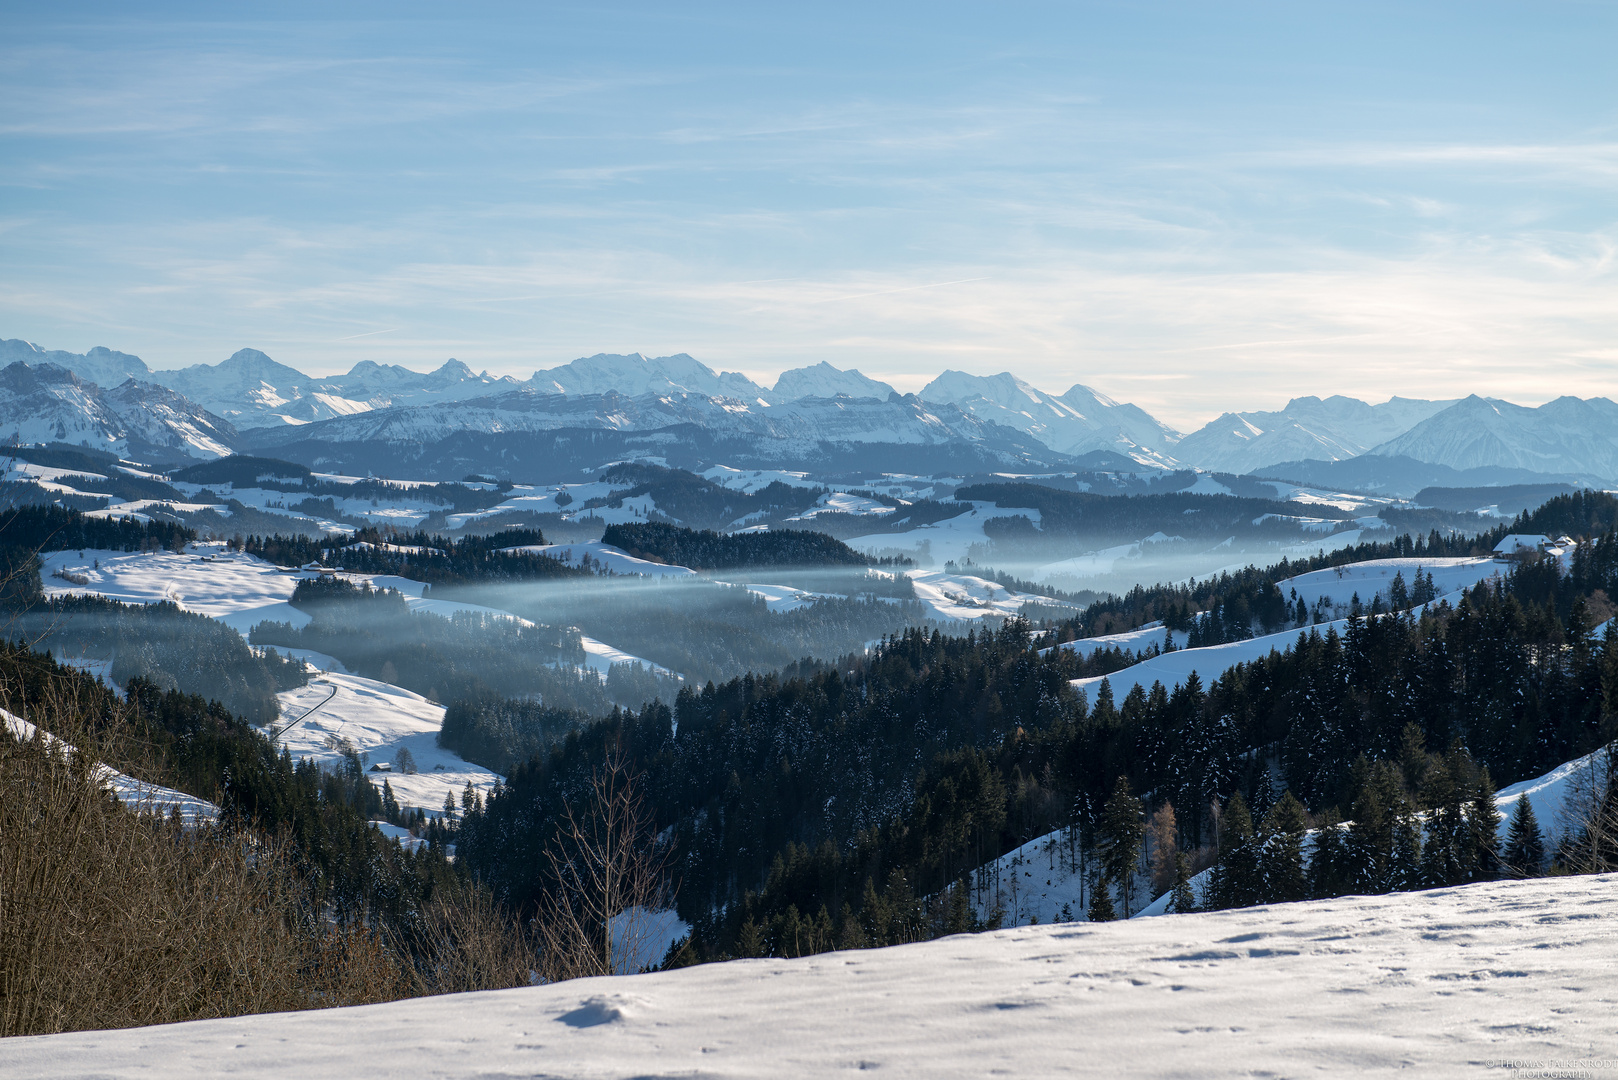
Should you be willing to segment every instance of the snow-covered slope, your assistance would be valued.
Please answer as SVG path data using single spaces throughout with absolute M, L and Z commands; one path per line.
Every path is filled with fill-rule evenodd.
M 895 391 L 888 384 L 871 379 L 855 369 L 840 370 L 823 361 L 815 365 L 788 370 L 780 375 L 770 395 L 771 401 L 786 402 L 806 397 L 831 398 L 841 395 L 857 398 L 866 397 L 885 399 Z
M 380 789 L 385 778 L 402 807 L 436 812 L 443 807 L 446 795 L 459 797 L 468 783 L 485 796 L 500 779 L 490 770 L 467 762 L 436 744 L 446 708 L 402 687 L 330 670 L 313 678 L 308 685 L 278 694 L 282 718 L 277 725 L 276 742 L 289 751 L 294 761 L 309 759 L 329 769 L 341 768 L 345 749 L 361 754 L 363 763 L 392 763 L 407 749 L 415 763 L 415 772 L 391 771 L 384 774 L 367 773 Z
M 573 396 L 601 395 L 614 392 L 625 397 L 673 393 L 735 398 L 752 404 L 767 396 L 765 389 L 738 373 L 718 373 L 686 354 L 649 358 L 641 354 L 602 354 L 579 359 L 552 369 L 536 371 L 527 384 L 537 392 Z
M 1437 595 L 1447 595 L 1472 586 L 1503 571 L 1506 567 L 1485 556 L 1452 558 L 1406 558 L 1373 560 L 1310 572 L 1278 583 L 1279 590 L 1289 598 L 1294 590 L 1311 608 L 1322 599 L 1345 610 L 1356 594 L 1367 607 L 1375 596 L 1381 595 L 1386 605 L 1390 587 L 1395 577 L 1402 574 L 1407 588 L 1413 586 L 1416 573 L 1431 574 Z
M 1036 926 L 883 949 L 785 960 L 744 960 L 659 973 L 356 1007 L 11 1040 L 0 1058 L 0 1076 L 44 1080 L 92 1075 L 110 1080 L 228 1076 L 347 1080 L 353 1076 L 516 1077 L 838 1077 L 865 1071 L 893 1077 L 1090 1076 L 1208 1077 L 1410 1075 L 1475 1078 L 1553 1062 L 1571 1069 L 1618 1058 L 1618 1018 L 1611 975 L 1618 917 L 1618 875 L 1532 880 L 1102 924 Z
M 232 424 L 162 386 L 128 380 L 109 390 L 54 364 L 17 362 L 0 369 L 0 437 L 23 443 L 63 442 L 152 461 L 180 461 L 189 457 L 216 458 L 231 452 L 239 438 Z
M 346 375 L 334 376 L 326 381 L 339 390 L 346 399 L 365 402 L 375 408 L 440 401 L 461 400 L 519 389 L 522 384 L 510 376 L 496 377 L 486 372 L 479 374 L 460 361 L 451 358 L 433 372 L 421 373 L 396 365 L 384 365 L 369 361 L 358 362 Z
M 1284 409 L 1274 412 L 1227 413 L 1185 437 L 1176 448 L 1176 455 L 1187 463 L 1205 469 L 1243 474 L 1284 462 L 1306 460 L 1335 461 L 1355 457 L 1399 435 L 1453 403 L 1395 398 L 1376 406 L 1341 395 L 1323 399 L 1316 397 L 1294 398 Z
M 503 550 L 515 552 L 538 554 L 576 566 L 586 565 L 615 574 L 630 574 L 651 577 L 695 577 L 695 571 L 687 567 L 653 562 L 632 556 L 616 547 L 596 541 L 577 543 L 522 547 Z
M 1535 409 L 1473 395 L 1432 416 L 1399 436 L 1377 446 L 1370 452 L 1384 456 L 1405 456 L 1458 469 L 1491 466 L 1611 480 L 1618 479 L 1618 404 L 1606 398 L 1581 399 L 1564 395 Z
M 948 369 L 923 388 L 919 396 L 927 402 L 952 404 L 985 420 L 1025 432 L 1059 453 L 1080 454 L 1095 450 L 1110 450 L 1157 464 L 1169 464 L 1179 435 L 1135 406 L 1118 403 L 1079 384 L 1060 397 L 1043 392 L 1008 372 L 992 376 L 976 376 Z
M 157 814 L 167 818 L 177 811 L 183 823 L 194 826 L 197 822 L 218 820 L 219 808 L 214 804 L 178 790 L 139 780 L 103 764 L 97 764 L 94 774 L 105 789 L 127 807 L 139 813 Z M 37 730 L 35 725 L 0 708 L 0 723 L 13 738 L 24 741 L 36 738 Z M 73 747 L 48 732 L 43 735 L 47 745 L 70 753 Z M 0 1055 L 0 1071 L 4 1068 L 2 1055 Z

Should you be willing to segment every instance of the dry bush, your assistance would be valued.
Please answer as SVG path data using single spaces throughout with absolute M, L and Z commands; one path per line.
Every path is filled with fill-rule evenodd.
M 183 829 L 177 821 L 127 811 L 102 788 L 88 756 L 52 750 L 42 736 L 26 742 L 0 738 L 0 966 L 0 1035 L 139 1025 L 309 1006 L 324 982 L 351 998 L 377 998 L 379 980 L 332 979 L 322 968 L 322 938 L 308 922 L 287 916 L 299 910 L 301 889 L 281 851 L 219 826 Z
M 397 955 L 410 958 L 406 969 L 411 997 L 524 986 L 533 982 L 536 952 L 520 924 L 484 890 L 460 884 L 423 905 L 407 931 L 396 931 L 389 936 Z
M 23 740 L 0 728 L 0 1036 L 131 1026 L 263 1012 L 369 1003 L 410 996 L 527 985 L 535 962 L 532 949 L 512 920 L 480 890 L 470 885 L 447 885 L 407 918 L 408 932 L 363 921 L 339 925 L 314 900 L 291 845 L 229 824 L 182 827 L 180 821 L 125 808 L 106 790 L 96 762 L 139 759 L 143 742 L 120 716 L 90 719 L 78 700 L 50 691 L 36 696 L 27 716 L 36 724 L 34 738 Z M 0 685 L 0 707 L 21 702 Z M 142 772 L 161 776 L 161 763 Z

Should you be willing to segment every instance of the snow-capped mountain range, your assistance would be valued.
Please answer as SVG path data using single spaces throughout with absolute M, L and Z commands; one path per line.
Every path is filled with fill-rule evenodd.
M 0 400 L 0 426 L 13 440 L 82 442 L 212 457 L 244 445 L 267 450 L 294 444 L 423 443 L 466 433 L 488 436 L 576 430 L 608 433 L 703 432 L 709 440 L 753 440 L 772 449 L 764 457 L 784 461 L 819 446 L 974 446 L 996 461 L 1057 467 L 1098 452 L 1117 465 L 1145 470 L 1188 467 L 1239 474 L 1263 472 L 1288 461 L 1340 461 L 1373 455 L 1468 470 L 1483 467 L 1599 482 L 1618 480 L 1618 403 L 1565 397 L 1534 408 L 1474 396 L 1452 402 L 1394 398 L 1377 405 L 1342 396 L 1294 398 L 1282 410 L 1228 413 L 1184 436 L 1133 404 L 1118 402 L 1081 383 L 1054 395 L 1008 373 L 986 376 L 946 370 L 915 395 L 900 395 L 884 382 L 822 362 L 784 372 L 769 389 L 736 372 L 717 372 L 685 353 L 662 357 L 602 353 L 536 372 L 526 380 L 477 372 L 453 358 L 429 373 L 365 360 L 344 375 L 311 377 L 254 349 L 242 349 L 218 364 L 155 372 L 139 357 L 98 346 L 80 355 L 9 339 L 0 343 L 0 365 L 10 365 Z
M 0 437 L 14 444 L 60 442 L 86 446 L 145 461 L 164 464 L 196 457 L 215 458 L 232 453 L 241 442 L 235 427 L 176 392 L 160 386 L 128 379 L 108 390 L 78 377 L 75 373 L 57 365 L 12 363 L 0 370 Z

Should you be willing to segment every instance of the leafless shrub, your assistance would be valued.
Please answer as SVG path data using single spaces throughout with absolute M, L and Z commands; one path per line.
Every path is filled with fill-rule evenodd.
M 542 974 L 547 981 L 627 973 L 626 965 L 644 954 L 652 929 L 650 916 L 668 905 L 670 894 L 666 878 L 666 853 L 659 851 L 648 808 L 639 788 L 639 780 L 619 751 L 613 750 L 592 777 L 589 811 L 582 822 L 569 808 L 547 853 L 556 883 L 535 923 L 541 946 Z

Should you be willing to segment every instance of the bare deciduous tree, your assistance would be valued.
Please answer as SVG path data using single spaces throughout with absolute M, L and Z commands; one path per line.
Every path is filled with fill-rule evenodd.
M 637 774 L 617 749 L 608 752 L 602 767 L 593 773 L 588 808 L 582 820 L 569 806 L 547 851 L 555 883 L 538 921 L 544 977 L 549 980 L 630 973 L 631 965 L 644 960 L 655 914 L 669 905 L 671 891 L 666 876 L 667 853 L 659 847 Z

